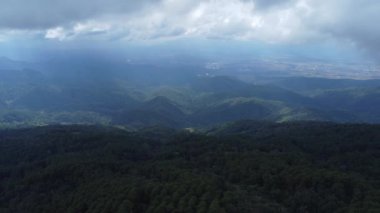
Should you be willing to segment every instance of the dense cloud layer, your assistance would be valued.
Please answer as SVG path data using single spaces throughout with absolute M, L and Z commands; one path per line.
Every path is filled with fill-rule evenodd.
M 143 40 L 191 37 L 264 41 L 273 43 L 282 42 L 305 42 L 330 39 L 344 40 L 358 45 L 376 54 L 380 51 L 380 30 L 376 22 L 380 17 L 380 2 L 376 0 L 141 0 L 137 1 L 131 0 L 36 0 L 32 1 L 22 0 L 3 0 L 0 9 L 0 27 L 1 31 L 0 40 L 5 40 L 10 31 L 36 32 L 43 39 L 70 40 L 83 39 L 118 40 Z
M 242 2 L 249 3 L 254 3 L 256 7 L 256 8 L 261 10 L 263 9 L 267 9 L 275 7 L 284 6 L 282 5 L 288 4 L 294 2 L 294 0 L 241 0 Z
M 0 27 L 12 29 L 44 29 L 57 26 L 89 19 L 96 19 L 104 15 L 111 14 L 115 14 L 130 13 L 131 11 L 138 10 L 148 3 L 155 3 L 160 0 L 140 0 L 136 1 L 134 0 L 35 0 L 31 1 L 27 0 L 2 0 L 0 10 Z
M 353 42 L 369 51 L 377 57 L 380 57 L 380 28 L 377 20 L 380 20 L 380 1 L 376 0 L 324 0 L 320 1 L 310 1 L 310 7 L 315 8 L 314 11 L 313 16 L 317 17 L 313 23 L 312 21 L 313 27 L 317 27 L 321 33 L 326 33 L 340 40 L 346 39 Z

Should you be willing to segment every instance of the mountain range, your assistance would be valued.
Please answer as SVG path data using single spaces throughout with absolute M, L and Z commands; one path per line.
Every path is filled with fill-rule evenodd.
M 115 66 L 108 71 L 102 71 L 106 65 L 98 66 L 83 64 L 75 69 L 68 65 L 62 66 L 52 70 L 51 64 L 46 68 L 34 69 L 30 68 L 18 69 L 16 65 L 11 69 L 0 69 L 0 119 L 2 125 L 27 125 L 61 123 L 74 123 L 97 124 L 104 123 L 137 127 L 157 125 L 180 128 L 191 127 L 202 127 L 244 119 L 264 120 L 277 122 L 298 121 L 312 121 L 357 122 L 380 123 L 380 111 L 378 107 L 380 103 L 380 80 L 361 80 L 294 77 L 274 78 L 264 83 L 244 81 L 233 76 L 225 76 L 202 74 L 206 70 L 192 66 L 179 70 L 175 67 L 156 67 L 152 65 L 125 65 Z M 57 114 L 66 115 L 71 118 L 59 120 L 66 116 L 56 116 Z M 6 65 L 18 63 L 7 61 Z M 88 67 L 94 68 L 93 72 L 88 71 Z M 21 62 L 21 66 L 29 66 Z

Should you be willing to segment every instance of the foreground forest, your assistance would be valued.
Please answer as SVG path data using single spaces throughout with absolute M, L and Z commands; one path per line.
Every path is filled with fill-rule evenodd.
M 92 212 L 246 212 L 380 212 L 380 126 L 363 124 L 342 124 L 307 122 L 276 124 L 267 122 L 239 121 L 199 132 L 192 130 L 176 130 L 158 127 L 146 128 L 135 131 L 99 126 L 53 126 L 0 130 L 0 212 Z

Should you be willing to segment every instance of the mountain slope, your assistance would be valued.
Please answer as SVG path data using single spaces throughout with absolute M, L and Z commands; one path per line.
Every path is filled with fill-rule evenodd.
M 224 100 L 214 105 L 205 108 L 195 112 L 192 116 L 192 120 L 196 123 L 200 124 L 207 125 L 226 122 L 231 121 L 245 119 L 249 119 L 262 120 L 269 119 L 273 112 L 274 108 L 279 108 L 274 102 L 264 101 L 258 99 L 248 98 L 233 98 L 231 99 Z
M 87 119 L 77 119 L 80 124 L 84 120 L 89 121 L 108 120 L 112 123 L 120 125 L 163 125 L 173 127 L 187 127 L 203 125 L 209 125 L 242 119 L 270 120 L 280 122 L 303 120 L 346 122 L 380 122 L 380 114 L 376 106 L 379 106 L 380 95 L 375 88 L 362 89 L 368 86 L 375 85 L 377 81 L 363 81 L 316 79 L 289 79 L 286 84 L 291 84 L 293 91 L 274 85 L 257 85 L 244 82 L 231 77 L 223 76 L 207 76 L 195 75 L 202 70 L 184 70 L 185 74 L 180 79 L 172 66 L 160 74 L 168 73 L 160 81 L 158 68 L 150 66 L 127 66 L 136 70 L 123 71 L 122 63 L 106 72 L 101 71 L 106 68 L 107 63 L 97 66 L 78 61 L 66 67 L 60 67 L 50 73 L 46 71 L 42 72 L 33 70 L 0 70 L 0 109 L 5 110 L 1 115 L 16 114 L 18 124 L 23 123 L 19 118 L 26 117 L 25 123 L 32 123 L 47 124 L 46 121 L 56 121 L 64 114 L 71 118 L 81 115 Z M 364 87 L 339 90 L 331 90 L 331 88 L 339 88 L 354 85 Z M 301 90 L 317 92 L 312 95 L 305 96 Z M 62 71 L 69 68 L 74 69 L 76 64 L 78 69 L 66 73 Z M 140 84 L 134 81 L 155 78 Z M 95 115 L 96 119 L 88 119 L 88 115 Z M 151 75 L 144 75 L 152 72 L 158 72 Z M 3 121 L 15 119 L 4 118 Z M 89 67 L 95 69 L 90 72 Z M 141 67 L 142 74 L 138 72 Z
M 123 124 L 127 124 L 141 126 L 145 126 L 160 125 L 172 127 L 182 127 L 186 125 L 184 112 L 179 108 L 179 106 L 170 100 L 162 96 L 158 96 L 148 101 L 143 103 L 136 108 L 129 110 L 122 111 L 120 114 L 116 114 L 114 121 L 116 123 Z
M 30 90 L 24 95 L 15 100 L 12 106 L 16 108 L 22 108 L 38 110 L 61 111 L 65 111 L 86 110 L 105 113 L 120 109 L 131 108 L 136 106 L 138 102 L 129 96 L 125 91 L 121 91 L 117 88 L 110 87 L 82 88 L 78 87 L 74 88 L 63 88 L 51 86 L 52 87 L 37 87 Z
M 272 100 L 285 102 L 294 105 L 305 105 L 309 106 L 318 104 L 311 99 L 290 91 L 277 87 L 269 85 L 255 85 L 243 82 L 233 78 L 224 76 L 217 76 L 215 77 L 203 77 L 198 79 L 192 86 L 193 90 L 199 91 L 222 95 L 229 98 L 234 97 L 253 97 L 266 100 Z
M 380 87 L 380 80 L 364 80 L 342 79 L 334 79 L 318 78 L 296 77 L 291 77 L 293 78 L 288 78 L 276 80 L 272 81 L 271 83 L 285 89 L 299 93 L 311 95 L 316 94 L 323 91 L 330 90 L 337 90 L 359 88 L 357 89 Z
M 380 88 L 374 88 L 372 89 L 352 89 L 329 91 L 321 94 L 315 97 L 316 100 L 328 108 L 341 109 L 350 112 L 355 115 L 363 121 L 372 122 L 380 122 L 380 108 L 377 106 L 380 106 Z

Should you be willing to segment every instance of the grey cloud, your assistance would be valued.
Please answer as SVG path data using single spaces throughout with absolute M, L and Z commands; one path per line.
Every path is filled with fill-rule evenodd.
M 159 2 L 161 0 L 137 0 L 139 1 L 132 0 L 32 0 L 2 0 L 0 10 L 0 28 L 17 29 L 27 30 L 34 29 L 44 29 L 77 21 L 79 21 L 95 17 L 102 15 L 122 13 L 132 12 L 142 7 L 143 6 Z
M 378 22 L 380 19 L 380 1 L 376 0 L 241 0 L 247 2 L 253 2 L 256 4 L 257 12 L 267 13 L 265 9 L 274 9 L 280 11 L 281 9 L 288 8 L 297 18 L 300 23 L 297 29 L 293 28 L 292 31 L 298 31 L 297 34 L 310 34 L 318 37 L 326 38 L 326 35 L 335 40 L 343 43 L 346 42 L 351 42 L 357 45 L 361 49 L 369 53 L 377 58 L 380 58 L 380 28 Z M 307 6 L 309 14 L 303 12 L 296 14 L 295 7 L 302 5 Z M 311 38 L 304 38 L 307 40 L 315 38 Z M 303 38 L 294 38 L 298 40 Z
M 108 39 L 158 39 L 168 37 L 195 36 L 206 38 L 246 39 L 281 42 L 298 41 L 311 42 L 315 39 L 321 39 L 331 38 L 342 42 L 349 40 L 371 53 L 380 57 L 380 28 L 377 23 L 380 18 L 380 1 L 376 0 L 1 0 L 0 15 L 0 29 L 40 30 L 45 31 L 53 30 L 48 37 L 45 33 L 45 38 L 58 39 L 68 38 L 73 39 L 86 37 Z M 82 30 L 76 31 L 75 26 L 79 23 L 86 27 Z M 55 28 L 61 26 L 61 30 Z
M 282 6 L 289 3 L 294 2 L 294 0 L 242 0 L 240 1 L 247 2 L 251 2 L 255 4 L 256 9 L 260 10 L 264 10 L 269 8 Z
M 309 21 L 312 27 L 319 28 L 320 32 L 328 34 L 338 40 L 349 40 L 355 43 L 359 47 L 374 55 L 378 58 L 380 58 L 380 28 L 377 21 L 380 20 L 380 2 L 376 0 L 337 0 L 333 1 L 329 0 L 324 0 L 320 2 L 314 1 L 314 4 L 311 5 L 315 10 L 313 21 Z

